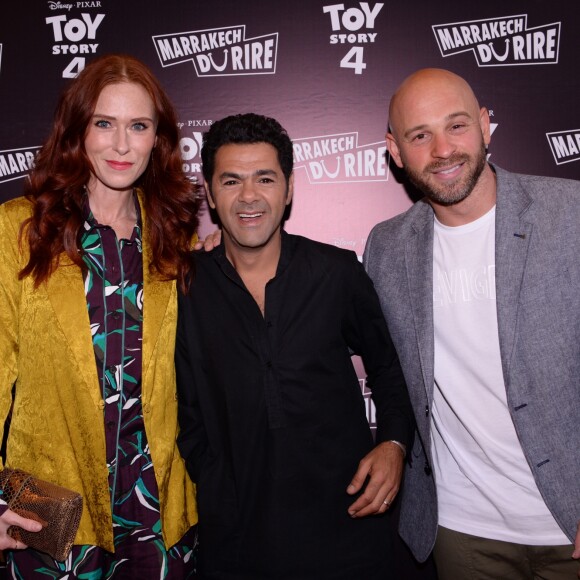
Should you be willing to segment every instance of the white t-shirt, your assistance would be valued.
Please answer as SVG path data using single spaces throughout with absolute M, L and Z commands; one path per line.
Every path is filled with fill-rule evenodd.
M 435 220 L 434 237 L 434 271 L 435 383 L 432 413 L 432 436 L 435 474 L 438 494 L 439 525 L 476 536 L 530 545 L 558 545 L 570 543 L 555 521 L 542 498 L 523 453 L 508 410 L 499 349 L 495 287 L 495 207 L 486 215 L 464 226 L 448 227 Z

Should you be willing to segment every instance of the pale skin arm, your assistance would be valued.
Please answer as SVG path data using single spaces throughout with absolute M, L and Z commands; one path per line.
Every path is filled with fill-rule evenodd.
M 21 542 L 18 542 L 7 533 L 8 528 L 13 525 L 18 526 L 30 532 L 39 532 L 43 527 L 41 523 L 34 520 L 25 518 L 8 509 L 0 517 L 0 550 L 13 549 L 24 549 L 28 547 Z
M 383 513 L 387 510 L 399 491 L 404 465 L 404 458 L 402 450 L 396 444 L 389 442 L 383 442 L 378 445 L 360 461 L 357 471 L 347 489 L 348 494 L 353 495 L 360 491 L 369 476 L 368 482 L 363 492 L 348 509 L 349 515 L 354 518 Z
M 204 240 L 199 240 L 194 246 L 194 250 L 199 250 L 203 249 L 206 251 L 210 251 L 221 243 L 221 239 L 222 233 L 220 229 L 217 229 L 206 237 Z

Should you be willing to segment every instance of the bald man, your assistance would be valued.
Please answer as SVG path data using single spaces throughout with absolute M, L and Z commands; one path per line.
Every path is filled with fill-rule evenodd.
M 420 562 L 433 550 L 440 580 L 541 578 L 568 579 L 577 577 L 580 552 L 580 260 L 580 182 L 514 174 L 486 162 L 486 151 L 490 141 L 490 120 L 466 81 L 449 71 L 426 68 L 406 78 L 392 97 L 387 145 L 392 158 L 425 197 L 405 213 L 374 227 L 368 240 L 363 260 L 380 296 L 382 308 L 401 361 L 415 412 L 418 431 L 405 478 L 399 531 Z

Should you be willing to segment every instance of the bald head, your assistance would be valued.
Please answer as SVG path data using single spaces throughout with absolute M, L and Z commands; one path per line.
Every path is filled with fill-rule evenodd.
M 440 69 L 424 69 L 416 72 L 404 80 L 393 96 L 389 107 L 390 127 L 387 136 L 387 146 L 392 158 L 397 166 L 404 169 L 410 181 L 428 197 L 441 221 L 447 214 L 461 212 L 461 219 L 470 219 L 480 214 L 481 209 L 489 209 L 495 198 L 495 182 L 490 168 L 486 162 L 486 149 L 490 139 L 490 125 L 488 111 L 480 106 L 469 84 L 456 74 Z M 476 190 L 477 196 L 470 196 Z
M 452 72 L 442 69 L 429 68 L 419 70 L 405 79 L 398 88 L 392 97 L 389 108 L 389 125 L 395 136 L 401 136 L 400 131 L 406 131 L 416 122 L 420 123 L 438 109 L 441 104 L 455 102 L 458 107 L 474 117 L 478 116 L 480 107 L 471 87 L 464 79 Z

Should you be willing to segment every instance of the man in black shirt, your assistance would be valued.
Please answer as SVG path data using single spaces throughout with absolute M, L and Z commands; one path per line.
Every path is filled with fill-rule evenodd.
M 413 421 L 403 376 L 374 288 L 354 253 L 285 233 L 281 225 L 293 193 L 292 142 L 276 120 L 248 113 L 218 120 L 205 135 L 201 157 L 209 205 L 217 212 L 223 231 L 223 244 L 208 253 L 199 252 L 195 279 L 189 294 L 180 298 L 176 359 L 180 428 L 179 445 L 197 489 L 200 524 L 199 574 L 201 578 L 260 580 L 389 579 L 391 530 L 385 513 L 399 489 L 406 446 L 412 437 Z M 377 426 L 375 445 L 366 417 L 364 401 L 351 359 L 352 352 L 362 356 L 376 408 Z

